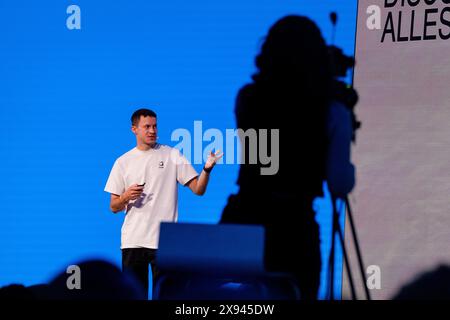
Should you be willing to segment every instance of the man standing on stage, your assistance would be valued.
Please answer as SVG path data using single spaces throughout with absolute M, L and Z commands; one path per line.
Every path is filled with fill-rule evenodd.
M 139 109 L 133 113 L 131 119 L 132 125 L 131 129 L 136 137 L 136 147 L 122 155 L 115 161 L 104 190 L 111 194 L 110 209 L 115 213 L 122 211 L 126 213 L 121 232 L 122 268 L 124 272 L 132 272 L 139 280 L 147 294 L 148 288 L 148 264 L 151 264 L 154 285 L 158 272 L 155 263 L 155 258 L 158 245 L 160 223 L 164 221 L 176 222 L 178 217 L 177 190 L 177 182 L 188 187 L 197 195 L 201 195 L 205 193 L 211 171 L 216 163 L 223 155 L 218 152 L 210 154 L 200 175 L 195 170 L 185 157 L 177 149 L 157 143 L 157 117 L 154 111 L 146 109 Z

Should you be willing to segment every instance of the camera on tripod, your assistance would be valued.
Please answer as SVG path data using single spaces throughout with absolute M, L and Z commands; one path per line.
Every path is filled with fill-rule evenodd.
M 333 80 L 332 85 L 332 96 L 333 100 L 341 103 L 350 111 L 352 123 L 352 141 L 355 142 L 356 136 L 356 132 L 361 126 L 361 122 L 357 120 L 354 109 L 358 101 L 358 94 L 352 85 L 348 85 L 341 79 L 346 77 L 348 71 L 355 66 L 355 58 L 345 55 L 341 49 L 333 45 L 328 47 Z M 334 293 L 335 241 L 336 235 L 340 241 L 350 287 L 352 294 L 352 298 L 356 300 L 356 293 L 348 254 L 345 246 L 344 235 L 339 223 L 339 213 L 337 207 L 337 197 L 331 194 L 332 202 L 332 227 L 331 246 L 328 264 L 329 269 L 328 273 L 328 295 L 330 299 L 334 299 Z M 371 296 L 366 283 L 364 265 L 353 219 L 349 199 L 345 197 L 345 204 L 348 220 L 353 238 L 354 245 L 358 260 L 358 264 L 363 286 L 367 299 L 371 301 Z M 332 43 L 334 43 L 334 38 L 338 17 L 335 12 L 330 12 L 330 18 L 333 28 L 333 32 Z
M 353 57 L 345 55 L 341 49 L 333 45 L 328 47 L 329 51 L 331 67 L 333 78 L 332 89 L 333 99 L 345 105 L 350 110 L 352 123 L 352 141 L 356 142 L 356 132 L 361 126 L 361 122 L 356 117 L 354 110 L 358 100 L 358 95 L 355 89 L 340 79 L 346 77 L 348 71 L 355 66 L 355 60 Z

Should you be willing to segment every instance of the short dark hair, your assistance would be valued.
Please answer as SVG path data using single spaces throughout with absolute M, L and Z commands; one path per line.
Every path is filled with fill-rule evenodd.
M 150 116 L 151 117 L 157 118 L 157 116 L 155 112 L 149 109 L 147 109 L 143 108 L 143 109 L 136 110 L 132 115 L 131 118 L 131 122 L 133 126 L 137 126 L 139 122 L 141 116 L 146 117 Z

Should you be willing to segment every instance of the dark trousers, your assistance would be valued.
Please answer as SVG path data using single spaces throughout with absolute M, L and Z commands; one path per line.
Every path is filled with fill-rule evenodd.
M 159 271 L 156 266 L 156 249 L 142 248 L 127 248 L 122 250 L 122 272 L 127 273 L 133 274 L 141 284 L 144 291 L 144 295 L 148 296 L 149 281 L 148 274 L 149 270 L 148 268 L 150 263 L 152 270 L 152 278 L 153 282 L 152 291 L 154 293 L 155 284 L 157 279 L 159 275 Z

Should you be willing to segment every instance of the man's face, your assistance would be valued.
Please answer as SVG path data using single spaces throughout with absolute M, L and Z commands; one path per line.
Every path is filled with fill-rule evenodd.
M 132 126 L 132 130 L 135 134 L 139 143 L 147 145 L 152 146 L 156 143 L 157 137 L 157 118 L 148 116 L 147 117 L 141 116 L 137 125 L 138 126 Z

